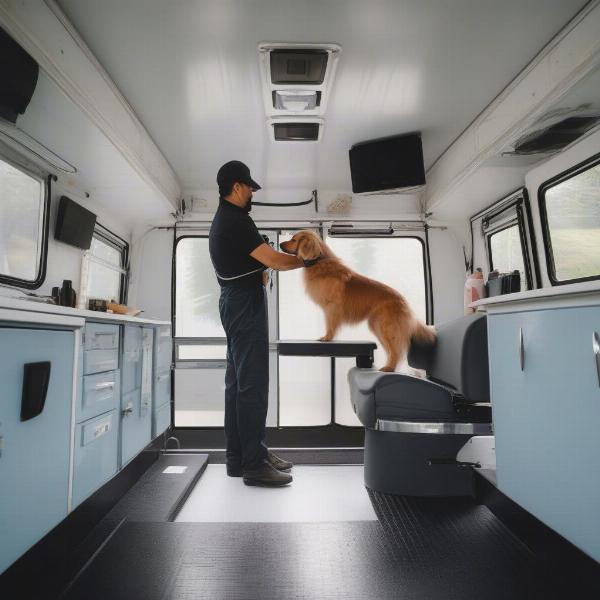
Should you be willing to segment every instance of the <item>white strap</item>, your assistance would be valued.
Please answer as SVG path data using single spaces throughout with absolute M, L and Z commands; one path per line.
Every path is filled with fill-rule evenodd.
M 229 281 L 239 279 L 250 275 L 264 270 L 264 268 L 262 267 L 252 271 L 239 275 L 231 277 L 224 277 L 219 274 L 215 271 L 217 277 L 222 280 L 225 281 Z

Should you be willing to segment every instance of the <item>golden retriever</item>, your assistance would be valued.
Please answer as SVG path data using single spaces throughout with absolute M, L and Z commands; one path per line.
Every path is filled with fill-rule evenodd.
M 369 327 L 381 344 L 387 355 L 387 363 L 380 371 L 394 371 L 399 362 L 405 358 L 413 338 L 422 343 L 433 343 L 435 336 L 433 328 L 426 325 L 416 317 L 404 297 L 394 289 L 382 283 L 359 274 L 349 269 L 313 231 L 304 230 L 297 233 L 288 241 L 281 243 L 281 248 L 284 252 L 296 255 L 309 263 L 304 270 L 304 276 L 307 293 L 325 312 L 326 332 L 320 341 L 331 341 L 335 336 L 340 326 L 345 323 L 354 324 L 367 319 Z

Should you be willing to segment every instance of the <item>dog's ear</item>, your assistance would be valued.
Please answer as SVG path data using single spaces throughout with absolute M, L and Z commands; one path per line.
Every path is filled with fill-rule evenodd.
M 303 235 L 298 243 L 297 256 L 304 260 L 310 260 L 318 258 L 321 254 L 321 250 L 320 245 L 318 240 L 315 236 L 311 235 Z

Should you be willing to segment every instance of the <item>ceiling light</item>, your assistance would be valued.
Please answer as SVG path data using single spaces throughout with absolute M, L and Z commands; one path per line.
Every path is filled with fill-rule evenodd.
M 274 108 L 281 110 L 285 110 L 293 112 L 302 112 L 306 110 L 313 110 L 319 105 L 320 97 L 320 92 L 309 90 L 278 90 L 273 92 L 274 100 Z

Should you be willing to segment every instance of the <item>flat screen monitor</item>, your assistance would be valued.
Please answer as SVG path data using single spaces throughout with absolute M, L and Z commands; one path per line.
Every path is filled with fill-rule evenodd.
M 96 215 L 65 196 L 60 197 L 55 230 L 55 239 L 82 249 L 86 250 L 90 248 L 96 220 Z
M 361 142 L 351 147 L 349 154 L 353 193 L 371 192 L 419 186 L 425 184 L 425 176 L 421 138 L 419 133 L 414 133 Z

